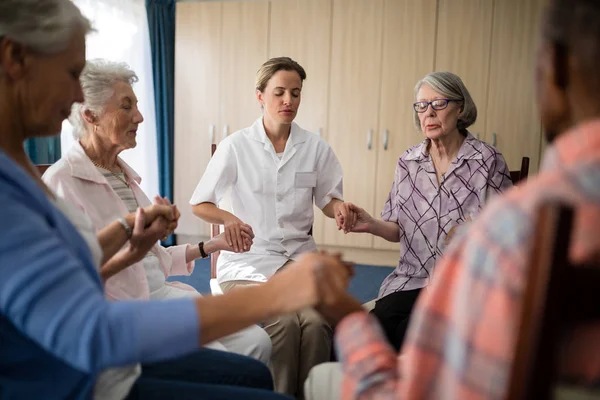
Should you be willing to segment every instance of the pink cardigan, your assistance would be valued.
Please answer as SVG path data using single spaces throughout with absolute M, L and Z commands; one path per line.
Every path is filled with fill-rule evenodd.
M 43 180 L 56 194 L 77 206 L 90 218 L 96 229 L 100 229 L 119 218 L 129 214 L 125 204 L 114 191 L 102 174 L 98 171 L 84 151 L 79 142 L 75 142 L 71 149 L 56 163 L 49 168 L 43 175 Z M 105 288 L 108 297 L 114 299 L 149 299 L 149 290 L 144 268 L 142 263 L 138 262 L 120 272 L 107 280 Z M 182 245 L 165 248 L 157 244 L 150 250 L 155 254 L 166 277 L 173 275 L 189 275 L 193 270 L 195 262 L 185 263 L 186 245 Z M 118 163 L 126 174 L 129 184 L 140 207 L 149 206 L 151 202 L 139 186 L 141 179 L 124 161 L 119 158 Z M 179 287 L 187 290 L 194 291 L 193 287 L 177 282 L 166 282 L 166 284 Z

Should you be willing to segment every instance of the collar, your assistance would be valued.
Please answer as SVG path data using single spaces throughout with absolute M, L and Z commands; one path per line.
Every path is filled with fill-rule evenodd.
M 600 118 L 581 123 L 559 136 L 547 150 L 544 157 L 542 170 L 551 170 L 560 168 L 569 167 L 582 162 L 596 160 L 600 159 Z
M 106 180 L 104 177 L 92 162 L 83 149 L 79 141 L 76 141 L 72 146 L 70 150 L 66 153 L 65 158 L 66 162 L 69 167 L 70 173 L 73 177 L 94 182 L 100 184 L 106 184 Z M 126 163 L 119 157 L 117 157 L 117 164 L 122 168 L 127 178 L 133 180 L 139 185 L 141 181 L 141 177 Z
M 250 138 L 266 145 L 272 144 L 271 143 L 267 136 L 264 126 L 263 121 L 263 117 L 259 117 L 250 128 Z M 290 133 L 286 147 L 289 145 L 291 147 L 295 146 L 306 141 L 307 137 L 306 132 L 302 129 L 294 122 L 292 122 Z
M 468 132 L 467 136 L 463 142 L 453 163 L 457 164 L 464 160 L 479 160 L 483 159 L 482 153 L 484 145 L 481 141 L 477 139 Z M 405 160 L 417 161 L 421 162 L 429 159 L 429 151 L 427 150 L 431 139 L 426 139 L 426 140 L 415 146 L 409 149 L 407 155 L 405 156 Z

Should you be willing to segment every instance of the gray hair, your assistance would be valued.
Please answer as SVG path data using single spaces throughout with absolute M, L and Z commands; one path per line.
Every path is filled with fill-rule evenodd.
M 469 92 L 460 77 L 450 72 L 433 72 L 426 76 L 416 84 L 414 93 L 416 97 L 422 85 L 426 84 L 434 90 L 446 98 L 460 101 L 462 110 L 461 115 L 457 123 L 457 129 L 465 136 L 468 127 L 475 123 L 477 116 L 477 108 Z M 414 111 L 414 123 L 417 130 L 421 133 L 421 128 L 418 114 Z
M 83 103 L 74 103 L 71 112 L 69 119 L 74 128 L 73 135 L 75 139 L 79 139 L 86 134 L 86 123 L 82 114 L 86 110 L 90 110 L 95 116 L 99 117 L 104 111 L 106 104 L 114 93 L 114 87 L 116 83 L 123 82 L 131 85 L 139 80 L 136 74 L 126 63 L 119 63 L 102 59 L 95 59 L 93 60 L 88 60 L 80 78 L 85 101 Z
M 85 35 L 92 31 L 91 23 L 70 0 L 0 0 L 0 38 L 6 37 L 26 46 L 37 52 L 45 54 L 55 54 L 67 48 L 74 28 L 80 28 Z

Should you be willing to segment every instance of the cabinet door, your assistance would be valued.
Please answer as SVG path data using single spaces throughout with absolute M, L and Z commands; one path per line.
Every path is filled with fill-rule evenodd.
M 175 94 L 174 123 L 175 134 L 174 153 L 174 202 L 178 204 L 181 215 L 176 233 L 187 235 L 209 235 L 209 226 L 193 215 L 191 209 L 187 204 L 206 167 L 210 157 L 210 135 L 211 125 L 215 130 L 219 121 L 219 103 L 220 91 L 219 87 L 220 71 L 218 60 L 221 43 L 221 13 L 222 7 L 221 3 L 191 2 L 177 3 L 176 16 L 175 61 Z
M 537 171 L 540 156 L 541 122 L 536 107 L 534 88 L 534 60 L 539 32 L 540 16 L 544 0 L 503 0 L 495 2 L 492 38 L 492 46 L 486 127 L 486 132 L 489 143 L 492 134 L 496 132 L 496 146 L 504 156 L 511 170 L 520 169 L 522 156 L 530 156 L 530 174 Z
M 422 141 L 424 137 L 414 128 L 413 119 L 414 87 L 416 82 L 432 70 L 434 65 L 436 6 L 436 0 L 386 0 L 383 27 L 383 56 L 381 90 L 379 113 L 379 135 L 376 177 L 376 189 L 375 218 L 379 216 L 386 201 L 393 181 L 398 158 L 406 149 Z M 374 247 L 381 249 L 398 249 L 398 243 L 391 243 L 379 238 L 374 238 Z
M 229 134 L 251 125 L 261 114 L 261 108 L 255 96 L 255 80 L 256 72 L 267 59 L 268 28 L 269 20 L 269 2 L 223 2 L 222 35 L 220 58 L 221 79 L 220 108 L 220 134 Z
M 476 123 L 469 128 L 473 135 L 479 134 L 480 140 L 485 140 L 485 132 L 488 97 L 487 93 L 489 77 L 490 59 L 490 47 L 491 41 L 494 0 L 439 0 L 435 65 L 435 70 L 452 72 L 460 76 L 473 98 L 478 110 L 478 117 Z
M 380 86 L 383 13 L 383 0 L 334 0 L 333 14 L 329 111 L 329 127 L 326 136 L 342 164 L 344 176 L 344 198 L 361 206 L 371 213 L 375 211 L 375 186 L 377 147 L 378 143 L 377 128 Z M 337 230 L 334 224 L 327 224 L 324 231 L 324 240 L 327 245 L 339 245 L 357 247 L 372 247 L 372 236 L 364 234 L 353 234 L 345 235 Z
M 305 69 L 307 76 L 302 89 L 302 99 L 296 122 L 305 129 L 318 134 L 327 140 L 327 118 L 331 41 L 331 0 L 280 0 L 271 2 L 269 46 L 269 58 L 284 56 L 290 57 L 296 61 Z M 315 218 L 313 228 L 313 235 L 318 245 L 323 243 L 323 224 L 336 224 L 323 215 L 320 209 L 315 206 Z

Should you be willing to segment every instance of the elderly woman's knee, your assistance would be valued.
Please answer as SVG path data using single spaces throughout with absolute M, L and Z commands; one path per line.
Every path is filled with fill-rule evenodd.
M 340 398 L 340 390 L 343 376 L 341 363 L 323 363 L 312 368 L 304 384 L 304 392 L 306 400 L 334 400 Z

